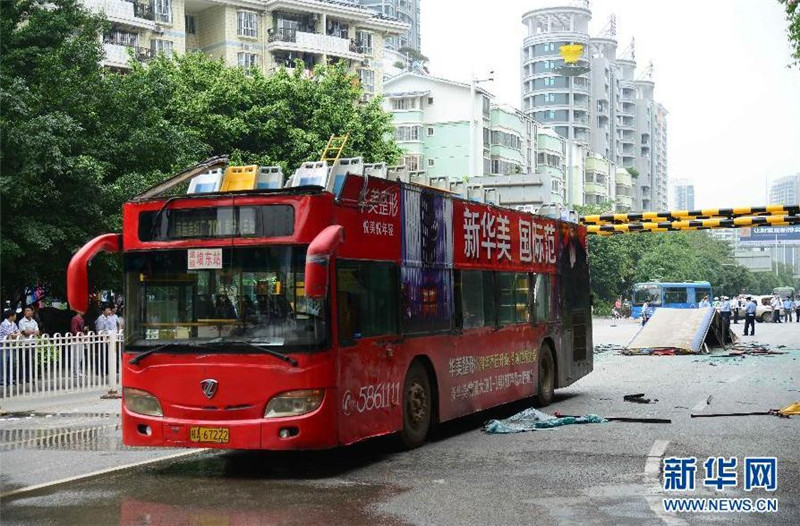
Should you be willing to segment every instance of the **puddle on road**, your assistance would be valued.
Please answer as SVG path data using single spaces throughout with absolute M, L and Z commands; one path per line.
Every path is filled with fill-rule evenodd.
M 377 505 L 405 491 L 392 485 L 361 482 L 348 474 L 367 463 L 381 459 L 384 455 L 334 450 L 325 452 L 276 454 L 202 453 L 198 456 L 139 468 L 17 498 L 4 502 L 3 524 L 45 524 L 198 525 L 271 524 L 302 525 L 312 524 L 347 525 L 400 524 L 397 520 L 376 512 Z
M 45 418 L 105 418 L 119 418 L 118 413 L 86 412 L 40 412 L 32 411 L 10 412 L 4 412 L 0 411 L 0 422 L 5 421 L 12 421 L 18 419 Z
M 67 427 L 42 429 L 38 428 L 32 429 L 26 428 L 4 429 L 0 430 L 0 451 L 19 449 L 74 450 L 89 451 L 97 450 L 110 451 L 123 449 L 121 436 L 118 432 L 122 426 L 118 423 L 95 426 Z

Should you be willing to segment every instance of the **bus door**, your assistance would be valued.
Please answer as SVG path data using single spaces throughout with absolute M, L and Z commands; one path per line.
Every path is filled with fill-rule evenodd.
M 339 443 L 347 444 L 364 437 L 396 431 L 400 421 L 401 409 L 400 404 L 403 374 L 394 355 L 400 339 L 398 311 L 399 302 L 397 265 L 387 262 L 344 260 L 336 260 L 336 288 L 339 358 L 339 370 L 338 375 Z

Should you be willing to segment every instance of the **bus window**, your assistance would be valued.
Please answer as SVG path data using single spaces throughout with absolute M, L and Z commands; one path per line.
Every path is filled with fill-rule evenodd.
M 664 303 L 668 305 L 671 304 L 681 304 L 688 303 L 687 295 L 687 291 L 686 287 L 671 287 L 669 288 L 665 288 L 664 293 Z
M 491 271 L 461 271 L 460 285 L 462 325 L 464 329 L 495 325 L 494 290 Z
M 708 296 L 710 300 L 713 298 L 711 288 L 707 287 L 695 287 L 695 299 L 694 303 L 700 303 L 705 296 Z
M 534 302 L 534 313 L 536 322 L 548 321 L 550 317 L 551 289 L 551 276 L 547 274 L 535 274 Z
M 634 286 L 633 301 L 634 305 L 641 305 L 646 302 L 651 306 L 657 305 L 661 305 L 661 294 L 662 290 L 660 285 L 654 285 L 638 284 Z
M 341 345 L 351 345 L 359 338 L 383 335 L 398 334 L 397 321 L 397 308 L 399 301 L 397 290 L 397 275 L 395 266 L 387 263 L 339 260 L 337 266 L 339 337 Z
M 497 285 L 499 292 L 499 303 L 500 325 L 504 325 L 531 321 L 530 302 L 530 280 L 528 274 L 524 273 L 517 273 L 501 272 L 497 274 Z

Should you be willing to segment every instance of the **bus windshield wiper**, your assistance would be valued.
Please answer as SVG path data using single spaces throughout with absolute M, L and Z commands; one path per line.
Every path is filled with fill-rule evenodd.
M 265 341 L 259 346 L 258 342 L 252 343 L 244 340 L 217 338 L 212 340 L 209 340 L 205 343 L 211 343 L 215 344 L 220 343 L 229 343 L 235 345 L 244 345 L 256 349 L 261 352 L 272 356 L 288 363 L 296 367 L 298 366 L 298 362 L 293 358 L 282 353 L 269 348 L 262 345 L 266 345 L 270 342 Z
M 193 350 L 197 348 L 210 349 L 202 344 L 182 342 L 183 343 L 172 342 L 151 348 L 138 354 L 129 360 L 129 365 L 135 365 L 147 357 L 158 352 L 168 349 L 179 350 L 177 349 L 189 350 Z

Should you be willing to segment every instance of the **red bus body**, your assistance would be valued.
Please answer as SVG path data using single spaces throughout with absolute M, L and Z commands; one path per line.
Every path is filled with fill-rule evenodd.
M 579 225 L 461 199 L 430 188 L 349 175 L 338 199 L 328 192 L 262 192 L 193 196 L 126 203 L 123 213 L 122 251 L 126 255 L 214 247 L 310 246 L 330 226 L 342 227 L 325 233 L 336 247 L 327 264 L 328 336 L 324 347 L 312 352 L 285 352 L 297 361 L 296 366 L 260 353 L 154 353 L 136 364 L 128 363 L 137 353 L 126 350 L 121 364 L 124 393 L 134 388 L 156 396 L 164 416 L 149 416 L 131 411 L 123 399 L 123 442 L 128 446 L 199 447 L 282 450 L 330 448 L 396 432 L 403 427 L 403 383 L 412 361 L 419 360 L 430 373 L 435 421 L 442 422 L 536 394 L 540 349 L 552 348 L 556 364 L 556 387 L 565 387 L 592 371 L 591 323 L 585 228 Z M 291 206 L 294 211 L 293 234 L 280 237 L 242 237 L 148 241 L 141 240 L 140 214 L 167 208 L 171 211 L 191 208 L 278 204 Z M 339 302 L 348 297 L 336 268 L 358 262 L 385 262 L 398 277 L 398 298 L 385 298 L 400 306 L 394 332 L 343 341 Z M 533 308 L 518 302 L 510 308 L 497 299 L 495 309 L 507 309 L 482 327 L 464 328 L 462 306 L 455 304 L 464 293 L 453 290 L 468 270 L 484 270 L 494 284 L 514 272 L 520 284 L 528 276 L 528 298 L 533 298 L 532 281 L 543 284 L 539 319 Z M 307 389 L 324 390 L 322 403 L 310 413 L 289 417 L 265 418 L 266 404 L 279 393 Z M 192 441 L 192 428 L 228 429 L 227 441 L 219 443 Z M 437 330 L 407 330 L 413 323 L 423 327 L 426 315 L 439 320 Z M 216 381 L 216 391 L 210 398 L 202 383 L 210 378 Z M 512 324 L 495 321 L 502 316 L 524 316 Z M 495 299 L 511 292 L 492 288 Z M 126 311 L 126 325 L 137 314 Z M 444 331 L 440 320 L 451 319 Z

